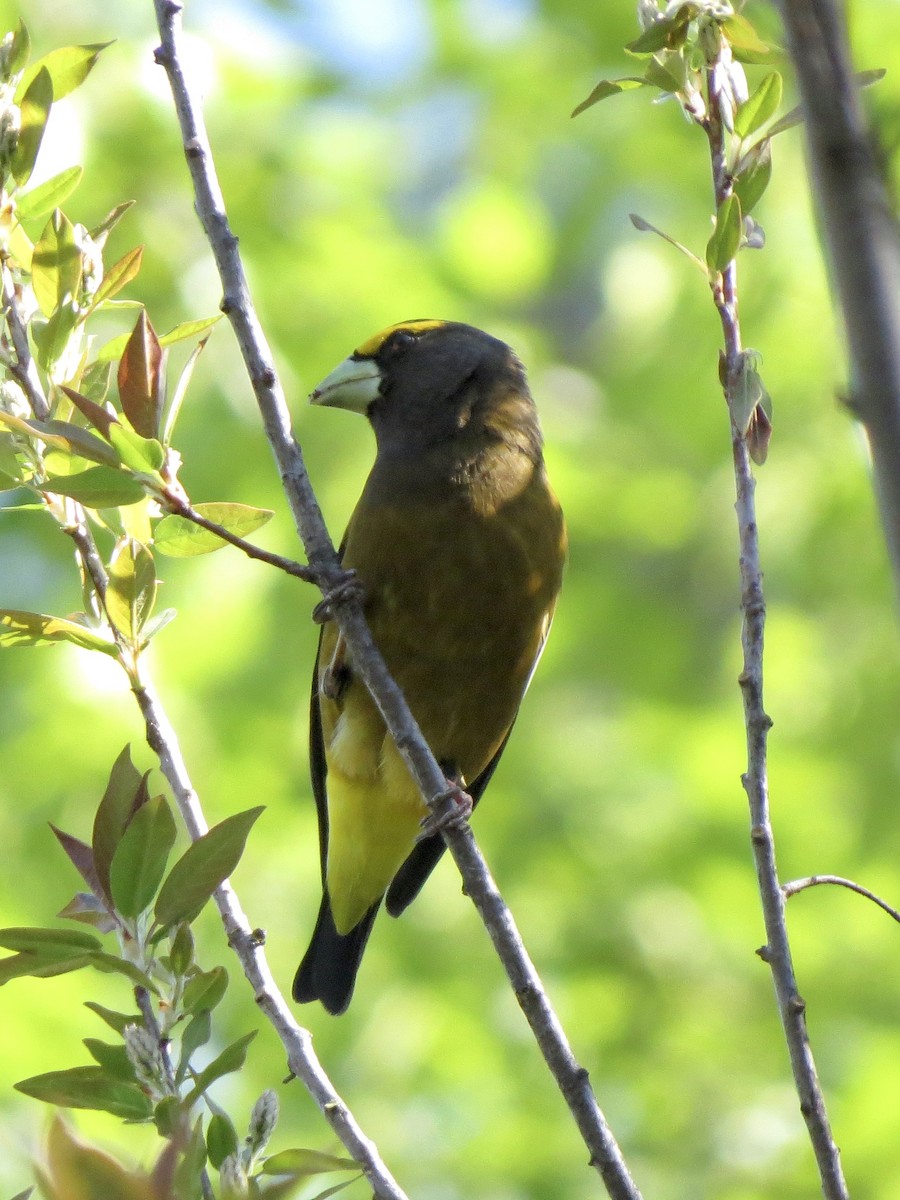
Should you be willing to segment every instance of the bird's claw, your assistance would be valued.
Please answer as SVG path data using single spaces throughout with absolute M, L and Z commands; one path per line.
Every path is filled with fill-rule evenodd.
M 448 787 L 434 798 L 434 807 L 421 823 L 422 832 L 419 838 L 423 840 L 445 830 L 459 828 L 467 824 L 473 810 L 474 804 L 470 795 L 459 785 L 448 781 Z
M 312 614 L 313 622 L 321 625 L 333 619 L 336 608 L 347 601 L 353 599 L 361 599 L 364 593 L 363 588 L 354 570 L 348 568 L 339 580 L 328 588 L 320 602 L 314 608 Z

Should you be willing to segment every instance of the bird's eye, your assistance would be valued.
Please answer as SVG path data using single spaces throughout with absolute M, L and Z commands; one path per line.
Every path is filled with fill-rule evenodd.
M 415 335 L 405 330 L 399 330 L 393 334 L 385 348 L 392 357 L 400 354 L 416 341 Z

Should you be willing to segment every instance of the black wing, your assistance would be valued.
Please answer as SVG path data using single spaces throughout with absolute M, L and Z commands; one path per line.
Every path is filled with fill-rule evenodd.
M 398 917 L 417 896 L 446 849 L 446 844 L 441 833 L 436 833 L 418 842 L 398 871 L 390 885 L 386 897 L 386 909 L 391 916 Z M 512 730 L 512 724 L 502 743 L 488 764 L 467 789 L 475 807 L 477 805 L 497 766 Z

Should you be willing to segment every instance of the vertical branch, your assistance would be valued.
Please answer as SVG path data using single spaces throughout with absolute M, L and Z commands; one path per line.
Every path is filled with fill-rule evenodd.
M 824 1196 L 829 1200 L 849 1200 L 838 1148 L 834 1141 L 810 1043 L 803 1000 L 797 986 L 785 917 L 785 899 L 778 875 L 768 793 L 767 756 L 768 731 L 773 723 L 764 708 L 763 689 L 764 643 L 766 613 L 755 502 L 755 485 L 746 433 L 734 418 L 744 369 L 738 304 L 737 263 L 733 257 L 720 273 L 711 272 L 711 289 L 722 327 L 724 344 L 721 373 L 729 413 L 736 491 L 736 512 L 739 535 L 743 666 L 739 677 L 746 728 L 747 769 L 742 778 L 750 809 L 751 839 L 767 941 L 759 954 L 770 966 L 795 1084 L 817 1162 Z M 722 68 L 730 65 L 730 48 L 723 42 L 716 61 L 707 68 L 708 112 L 703 122 L 709 141 L 715 201 L 717 213 L 732 194 L 732 181 L 728 168 L 721 88 Z
M 843 315 L 851 361 L 851 405 L 866 428 L 872 452 L 876 489 L 896 584 L 900 588 L 900 229 L 878 168 L 854 80 L 842 6 L 832 0 L 781 0 L 779 6 L 801 95 L 812 179 L 833 270 L 832 278 Z

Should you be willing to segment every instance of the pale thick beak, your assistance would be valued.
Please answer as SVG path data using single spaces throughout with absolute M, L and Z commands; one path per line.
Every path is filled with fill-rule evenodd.
M 365 415 L 372 402 L 378 398 L 381 376 L 378 366 L 372 359 L 355 359 L 351 356 L 338 365 L 316 388 L 309 396 L 309 402 L 315 405 L 335 407 Z

